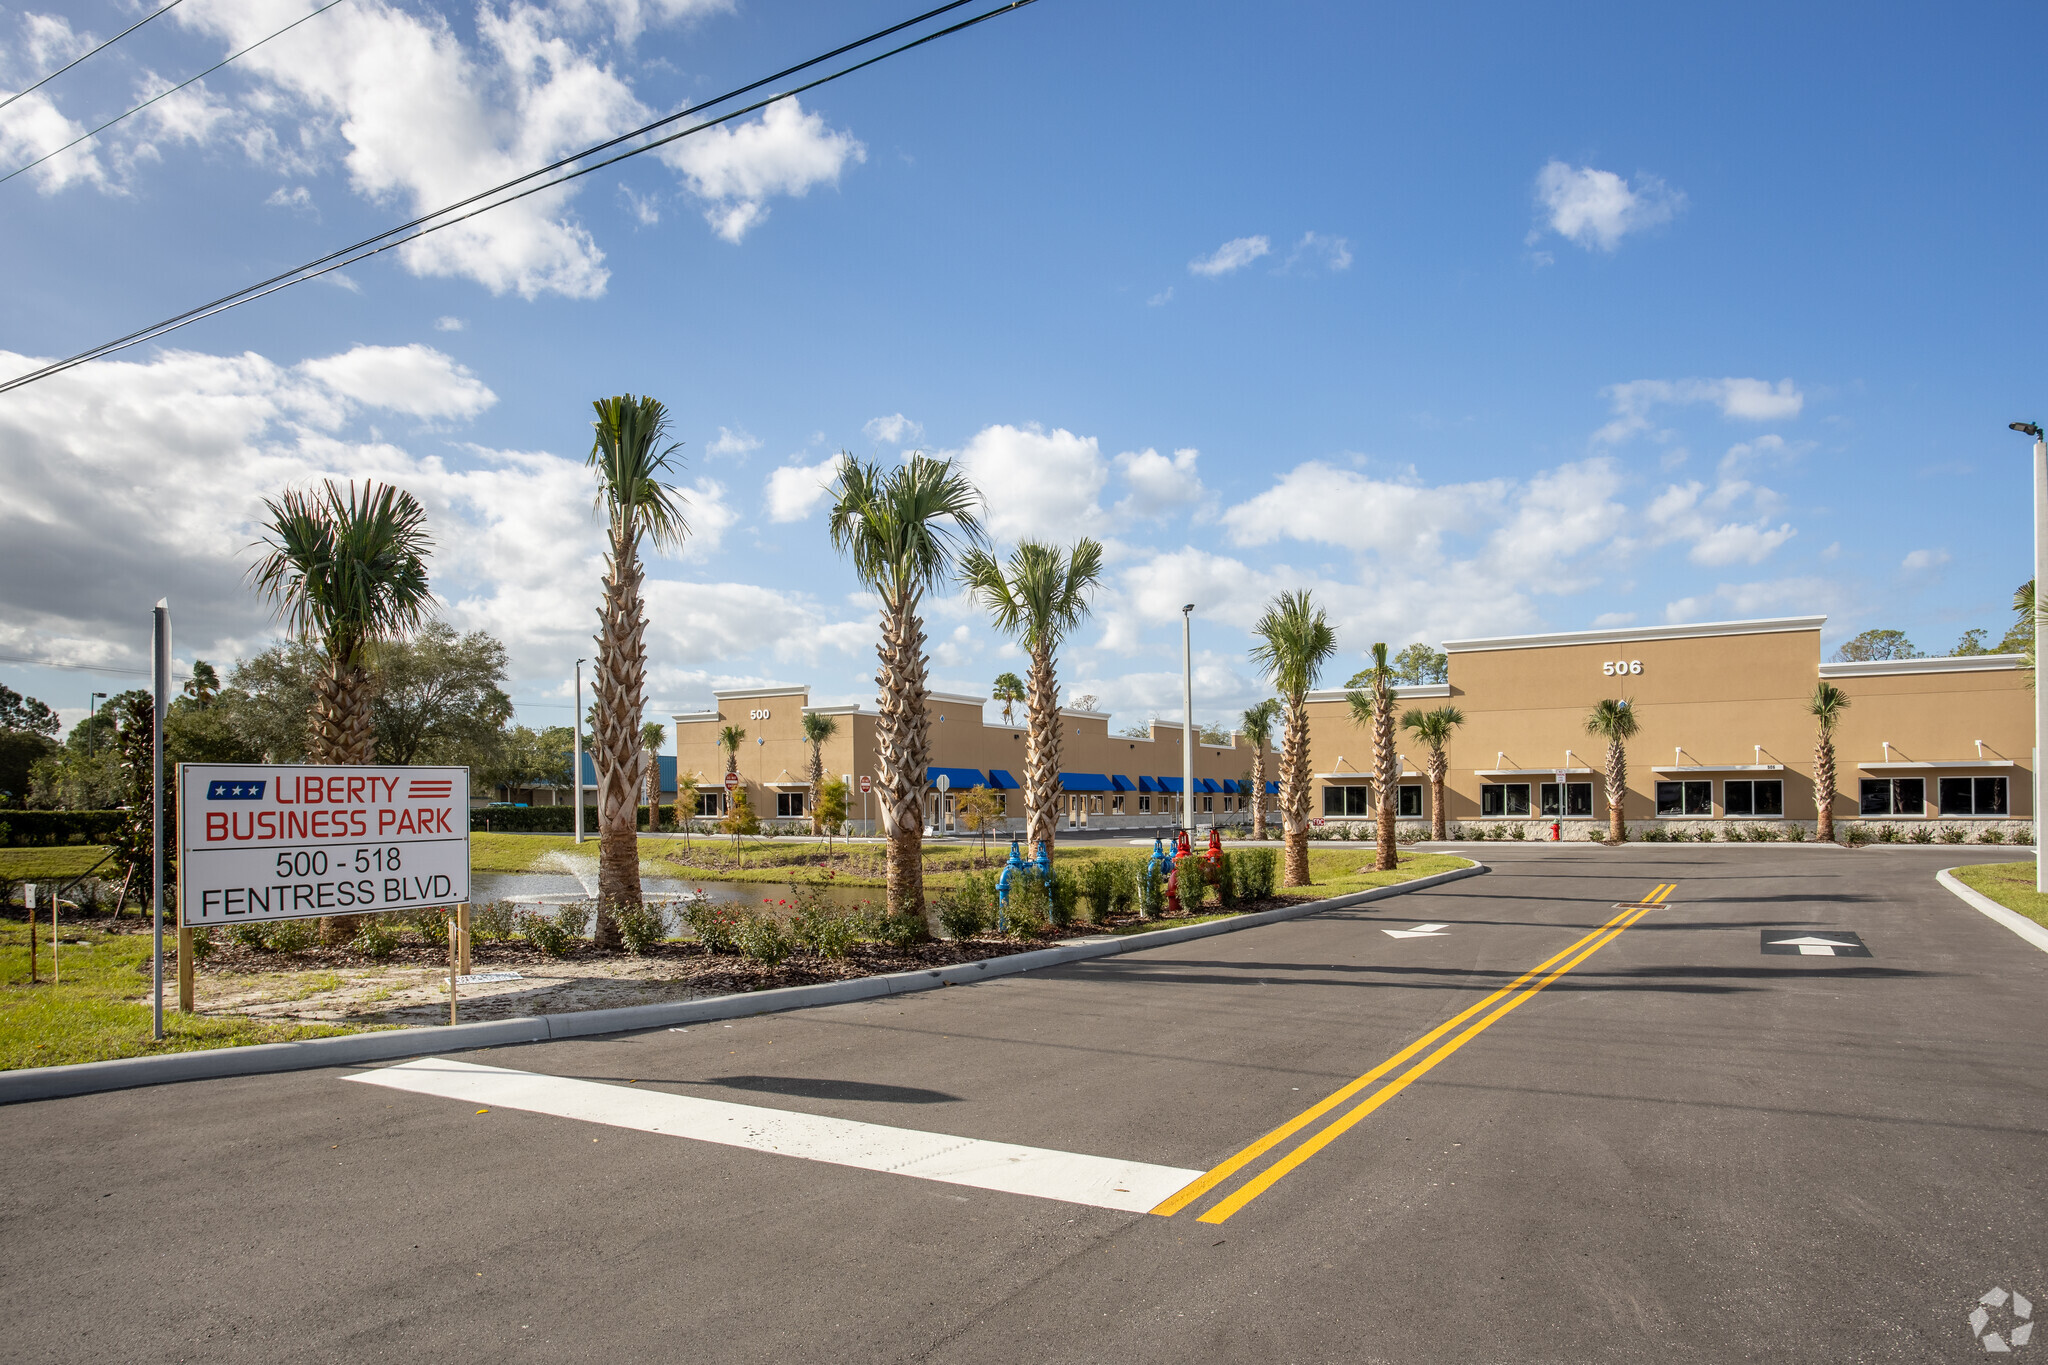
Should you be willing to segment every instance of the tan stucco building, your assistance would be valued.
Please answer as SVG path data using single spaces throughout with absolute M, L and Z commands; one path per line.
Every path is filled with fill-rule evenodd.
M 1532 822 L 1605 823 L 1604 741 L 1586 733 L 1585 718 L 1602 698 L 1628 699 L 1641 729 L 1630 745 L 1626 818 L 1633 827 L 1721 822 L 1813 825 L 1817 815 L 1813 770 L 1815 727 L 1806 703 L 1823 678 L 1841 688 L 1852 701 L 1836 733 L 1836 820 L 1955 824 L 1970 830 L 2032 818 L 2032 697 L 2021 657 L 1999 655 L 1848 663 L 1822 663 L 1820 636 L 1825 617 L 1814 616 L 1446 641 L 1448 680 L 1444 684 L 1401 689 L 1404 706 L 1456 705 L 1466 717 L 1448 748 L 1447 816 L 1459 823 Z M 1370 768 L 1369 739 L 1350 721 L 1343 691 L 1316 692 L 1311 707 L 1312 760 L 1318 777 L 1312 816 L 1327 819 L 1368 819 L 1363 768 Z M 1427 813 L 1420 747 L 1405 743 L 1403 815 L 1420 821 Z
M 1641 730 L 1630 744 L 1626 818 L 1634 829 L 1722 824 L 1812 827 L 1817 815 L 1809 696 L 1824 678 L 1852 699 L 1837 734 L 1836 820 L 2017 830 L 2032 814 L 2032 696 L 2019 655 L 1824 664 L 1819 616 L 1446 641 L 1447 682 L 1399 689 L 1403 708 L 1455 705 L 1465 716 L 1448 749 L 1447 817 L 1460 826 L 1526 825 L 1539 838 L 1557 821 L 1569 837 L 1590 838 L 1605 822 L 1604 741 L 1585 732 L 1585 717 L 1601 698 L 1628 699 Z M 677 771 L 700 775 L 703 815 L 721 814 L 725 757 L 715 738 L 726 724 L 746 729 L 737 768 L 764 820 L 804 818 L 810 753 L 800 734 L 806 710 L 839 717 L 839 733 L 824 746 L 825 772 L 850 779 L 855 828 L 872 829 L 873 803 L 862 809 L 858 780 L 874 773 L 876 713 L 869 707 L 809 707 L 807 687 L 718 692 L 714 710 L 676 715 Z M 1106 713 L 1064 709 L 1062 827 L 1162 826 L 1178 820 L 1181 798 L 1181 726 L 1154 721 L 1146 738 L 1110 734 Z M 1005 792 L 1012 821 L 1022 817 L 1023 723 L 1005 723 L 983 697 L 933 693 L 927 825 L 950 828 L 953 796 L 978 784 Z M 1312 820 L 1325 824 L 1370 821 L 1370 735 L 1352 721 L 1344 690 L 1311 693 Z M 1253 753 L 1239 734 L 1231 745 L 1195 745 L 1196 824 L 1245 822 Z M 1418 828 L 1429 816 L 1422 749 L 1404 735 L 1399 814 Z M 1277 776 L 1277 755 L 1267 749 L 1264 772 Z
M 718 745 L 718 733 L 729 724 L 747 732 L 736 762 L 755 812 L 766 821 L 808 820 L 810 749 L 801 734 L 805 712 L 836 717 L 839 732 L 821 748 L 825 772 L 850 784 L 849 815 L 856 832 L 873 832 L 878 806 L 873 797 L 863 802 L 859 781 L 876 775 L 876 712 L 871 706 L 809 706 L 807 686 L 716 692 L 714 709 L 674 716 L 678 771 L 700 778 L 699 816 L 723 814 L 726 754 Z M 1150 828 L 1176 823 L 1183 799 L 1182 726 L 1154 721 L 1145 737 L 1109 734 L 1107 713 L 1063 708 L 1061 828 Z M 1021 717 L 1006 723 L 985 697 L 929 693 L 931 752 L 926 801 L 927 828 L 953 829 L 955 799 L 974 787 L 989 787 L 1003 796 L 1011 829 L 1022 829 L 1025 732 Z M 1229 746 L 1197 742 L 1194 747 L 1194 815 L 1201 826 L 1248 819 L 1253 752 L 1240 735 Z M 1269 780 L 1277 770 L 1277 755 L 1268 747 L 1264 767 Z M 949 790 L 937 790 L 942 775 Z

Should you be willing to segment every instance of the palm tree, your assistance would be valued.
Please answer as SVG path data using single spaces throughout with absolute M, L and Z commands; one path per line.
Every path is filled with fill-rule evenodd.
M 1265 755 L 1270 744 L 1273 725 L 1280 715 L 1280 706 L 1277 700 L 1268 697 L 1242 712 L 1240 728 L 1253 747 L 1252 766 L 1252 839 L 1260 840 L 1266 839 L 1267 805 Z
M 1286 729 L 1280 757 L 1280 800 L 1285 846 L 1285 886 L 1309 885 L 1306 841 L 1311 778 L 1306 696 L 1315 686 L 1322 668 L 1336 651 L 1336 636 L 1323 611 L 1313 604 L 1309 590 L 1278 593 L 1252 630 L 1263 641 L 1250 652 L 1250 659 L 1265 672 L 1284 704 Z
M 726 773 L 729 777 L 737 774 L 737 766 L 736 757 L 747 736 L 746 730 L 740 726 L 728 725 L 721 728 L 716 739 L 716 744 L 727 752 Z
M 1447 839 L 1447 823 L 1444 799 L 1444 785 L 1448 770 L 1446 747 L 1453 731 L 1464 723 L 1462 711 L 1455 706 L 1445 705 L 1429 711 L 1415 708 L 1403 713 L 1401 726 L 1429 748 L 1426 771 L 1431 787 L 1431 840 L 1439 842 Z
M 649 828 L 651 832 L 659 828 L 659 798 L 661 793 L 659 751 L 666 738 L 666 728 L 658 722 L 647 722 L 642 725 L 640 735 L 642 746 L 648 756 L 648 768 L 646 780 L 646 795 L 649 808 Z
M 975 547 L 986 539 L 978 514 L 982 498 L 971 482 L 950 463 L 915 455 L 892 471 L 845 456 L 835 486 L 829 529 L 834 547 L 852 558 L 856 574 L 881 600 L 879 717 L 876 728 L 879 809 L 888 840 L 886 886 L 889 913 L 923 917 L 922 852 L 923 809 L 929 742 L 922 597 L 946 578 L 959 541 Z
M 992 698 L 1002 703 L 1004 721 L 1007 725 L 1013 721 L 1013 704 L 1025 700 L 1027 695 L 1024 682 L 1014 672 L 1005 672 L 998 675 L 992 686 Z
M 824 781 L 824 770 L 822 758 L 822 745 L 835 737 L 839 727 L 836 717 L 806 710 L 802 718 L 802 732 L 804 740 L 811 746 L 811 759 L 809 775 L 810 792 L 808 800 L 813 836 L 824 833 L 819 806 L 821 789 Z
M 1371 650 L 1371 663 L 1353 682 L 1362 680 L 1371 691 L 1351 690 L 1346 695 L 1354 721 L 1368 731 L 1372 738 L 1377 844 L 1375 871 L 1391 870 L 1397 866 L 1396 834 L 1396 808 L 1399 756 L 1395 748 L 1395 671 L 1384 643 L 1376 643 Z
M 1639 728 L 1636 715 L 1629 701 L 1625 699 L 1602 699 L 1585 720 L 1586 733 L 1604 737 L 1608 742 L 1606 762 L 1605 784 L 1610 820 L 1609 843 L 1618 844 L 1627 838 L 1625 811 L 1627 769 L 1625 743 L 1637 734 Z
M 1027 839 L 1032 847 L 1053 844 L 1057 825 L 1056 803 L 1060 792 L 1061 729 L 1055 659 L 1059 645 L 1088 613 L 1088 594 L 1100 583 L 1102 546 L 1086 536 L 1067 550 L 1033 541 L 1019 543 L 1005 567 L 984 550 L 971 550 L 962 560 L 960 580 L 989 610 L 995 627 L 1023 647 L 1031 659 L 1027 718 L 1025 794 Z
M 1816 839 L 1825 843 L 1834 840 L 1833 804 L 1836 788 L 1836 758 L 1832 736 L 1851 700 L 1847 693 L 1833 684 L 1821 680 L 1808 701 L 1808 710 L 1817 723 L 1813 771 L 1817 812 Z
M 594 441 L 587 463 L 598 475 L 597 506 L 607 513 L 607 564 L 593 687 L 595 702 L 592 741 L 597 780 L 600 833 L 598 904 L 594 943 L 604 949 L 620 943 L 614 908 L 642 904 L 635 814 L 649 756 L 639 737 L 645 705 L 646 648 L 640 545 L 644 536 L 659 549 L 673 549 L 688 532 L 674 487 L 664 481 L 679 445 L 662 445 L 669 431 L 666 409 L 658 400 L 626 394 L 595 401 Z
M 432 599 L 425 562 L 429 550 L 424 511 L 410 493 L 366 481 L 359 493 L 352 482 L 346 494 L 331 480 L 320 490 L 290 490 L 267 504 L 269 533 L 261 543 L 271 551 L 249 571 L 256 586 L 276 603 L 290 630 L 322 654 L 322 672 L 315 678 L 309 716 L 308 761 L 315 764 L 368 764 L 374 760 L 375 739 L 367 658 L 374 644 L 406 634 L 423 625 Z M 323 918 L 321 934 L 329 943 L 344 943 L 356 934 L 362 915 Z

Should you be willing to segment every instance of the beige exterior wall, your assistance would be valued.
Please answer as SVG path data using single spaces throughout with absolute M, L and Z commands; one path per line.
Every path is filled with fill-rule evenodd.
M 1939 777 L 2005 776 L 2010 819 L 2030 819 L 2032 700 L 2023 670 L 2010 658 L 1907 661 L 1888 665 L 1822 665 L 1819 617 L 1793 619 L 1447 643 L 1449 685 L 1403 697 L 1408 706 L 1456 705 L 1466 716 L 1448 751 L 1447 816 L 1460 822 L 1508 820 L 1481 812 L 1483 784 L 1529 783 L 1530 820 L 1540 822 L 1540 785 L 1570 760 L 1571 781 L 1592 783 L 1592 813 L 1568 824 L 1605 821 L 1604 743 L 1584 730 L 1586 714 L 1603 698 L 1627 698 L 1637 712 L 1641 732 L 1629 745 L 1627 821 L 1658 821 L 1657 781 L 1710 781 L 1711 812 L 1691 819 L 1749 821 L 1758 817 L 1726 814 L 1726 781 L 1783 781 L 1783 821 L 1811 823 L 1817 816 L 1812 769 L 1815 727 L 1805 705 L 1823 675 L 1850 695 L 1851 705 L 1837 735 L 1837 819 L 1858 817 L 1860 781 L 1916 778 L 1925 781 L 1924 815 L 1871 815 L 1869 819 L 1960 821 L 1937 814 Z M 1318 693 L 1310 708 L 1312 762 L 1317 774 L 1370 766 L 1370 738 L 1351 721 L 1343 692 Z M 1319 777 L 1310 815 L 1322 818 L 1325 786 L 1356 785 L 1356 779 Z M 1420 747 L 1404 735 L 1405 770 L 1412 773 L 1424 766 Z M 1889 739 L 1892 760 L 1931 767 L 1883 767 Z
M 736 724 L 748 733 L 738 755 L 738 770 L 762 819 L 778 819 L 777 793 L 805 791 L 811 754 L 802 737 L 802 715 L 809 709 L 836 717 L 840 731 L 822 750 L 826 776 L 853 777 L 849 812 L 857 828 L 871 828 L 873 802 L 864 818 L 857 779 L 876 774 L 875 711 L 857 707 L 809 707 L 807 688 L 719 692 L 716 710 L 674 717 L 679 775 L 699 774 L 701 791 L 721 789 L 726 759 L 716 740 L 722 727 Z M 984 698 L 933 693 L 928 704 L 933 767 L 1004 771 L 1021 784 L 1024 769 L 1025 733 L 1020 704 L 1013 724 L 1006 724 Z M 1107 714 L 1063 710 L 1062 760 L 1065 773 L 1141 778 L 1181 777 L 1181 726 L 1155 721 L 1149 739 L 1109 734 Z M 1148 827 L 1172 823 L 1178 816 L 1178 798 L 1147 794 L 1141 810 L 1140 792 L 1068 793 L 1062 800 L 1062 827 Z M 1240 780 L 1250 773 L 1253 753 L 1240 734 L 1230 746 L 1195 744 L 1195 778 Z M 1200 825 L 1248 820 L 1249 804 L 1235 796 L 1199 794 L 1195 814 Z M 928 792 L 928 823 L 946 826 L 950 802 L 935 791 Z M 1022 791 L 1007 792 L 1007 814 L 1013 829 L 1022 826 Z M 1265 760 L 1268 779 L 1274 777 L 1278 760 L 1270 748 Z

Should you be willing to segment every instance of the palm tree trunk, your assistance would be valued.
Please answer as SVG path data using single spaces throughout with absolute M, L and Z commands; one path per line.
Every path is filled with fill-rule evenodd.
M 1026 826 L 1030 847 L 1035 850 L 1043 842 L 1050 850 L 1057 831 L 1057 804 L 1060 793 L 1061 732 L 1056 675 L 1050 651 L 1042 647 L 1034 651 L 1028 685 L 1026 755 Z
M 1835 752 L 1830 738 L 1824 736 L 1816 742 L 1814 762 L 1814 782 L 1817 813 L 1816 839 L 1823 842 L 1831 842 L 1835 838 L 1832 806 L 1836 787 Z
M 1609 842 L 1616 844 L 1624 843 L 1627 837 L 1625 808 L 1627 767 L 1625 749 L 1621 741 L 1612 739 L 1608 748 L 1605 779 L 1610 818 Z
M 820 793 L 823 781 L 823 770 L 821 746 L 813 743 L 809 777 L 810 788 L 808 803 L 811 821 L 811 831 L 814 838 L 824 833 L 819 808 Z
M 618 948 L 621 939 L 615 911 L 642 903 L 636 830 L 638 797 L 646 778 L 647 752 L 640 741 L 646 670 L 641 570 L 636 535 L 627 528 L 612 534 L 593 687 L 596 714 L 592 735 L 597 779 L 600 834 L 598 904 L 593 938 L 597 948 Z
M 375 759 L 375 735 L 371 713 L 372 681 L 366 669 L 338 661 L 330 645 L 327 668 L 314 681 L 314 698 L 309 717 L 308 762 L 317 765 L 367 765 Z M 322 942 L 330 946 L 344 946 L 356 936 L 367 916 L 361 915 L 322 916 L 317 927 Z
M 1376 777 L 1378 814 L 1375 871 L 1387 871 L 1397 867 L 1396 831 L 1399 757 L 1395 747 L 1395 699 L 1391 688 L 1382 680 L 1376 684 L 1374 696 L 1373 757 Z
M 1254 747 L 1252 773 L 1253 786 L 1252 801 L 1252 839 L 1262 840 L 1266 839 L 1267 810 L 1265 786 L 1266 782 L 1264 767 L 1264 745 Z
M 1302 886 L 1310 884 L 1307 850 L 1307 825 L 1310 790 L 1309 740 L 1305 694 L 1289 696 L 1287 708 L 1287 728 L 1280 758 L 1281 769 L 1280 798 L 1284 845 L 1284 886 Z
M 1442 748 L 1433 748 L 1428 761 L 1428 776 L 1431 786 L 1431 839 L 1436 842 L 1447 841 L 1447 821 L 1444 803 L 1444 785 L 1447 774 L 1447 760 Z
M 890 914 L 916 914 L 921 920 L 924 912 L 922 850 L 923 804 L 929 741 L 923 628 L 914 594 L 892 606 L 885 603 L 880 644 L 879 713 L 876 728 L 879 809 L 887 835 L 886 899 Z

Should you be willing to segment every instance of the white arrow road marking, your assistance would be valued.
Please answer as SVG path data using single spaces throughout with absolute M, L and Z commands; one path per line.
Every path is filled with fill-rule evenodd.
M 1397 930 L 1391 929 L 1383 930 L 1387 935 L 1401 939 L 1428 936 L 1442 936 L 1442 931 L 1449 927 L 1445 924 L 1430 923 L 1432 924 L 1420 924 L 1406 930 Z
M 1834 941 L 1811 936 L 1771 941 L 1771 946 L 1798 946 L 1801 955 L 1818 955 L 1833 956 L 1837 948 L 1853 950 L 1858 946 L 1854 943 Z
M 923 1179 L 1139 1213 L 1147 1212 L 1204 1172 L 1009 1144 L 472 1064 L 445 1058 L 426 1058 L 348 1077 L 351 1081 L 498 1108 L 533 1112 Z

